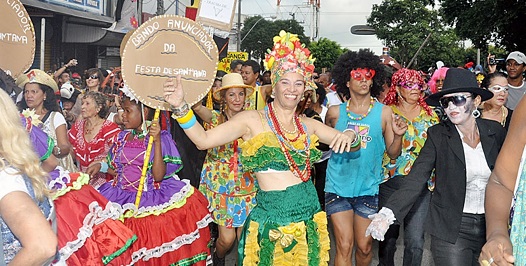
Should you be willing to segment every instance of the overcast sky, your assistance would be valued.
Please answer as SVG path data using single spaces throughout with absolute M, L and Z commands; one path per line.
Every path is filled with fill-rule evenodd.
M 359 25 L 366 24 L 366 20 L 371 11 L 372 5 L 381 3 L 381 0 L 321 0 L 319 27 L 319 37 L 324 37 L 337 42 L 343 47 L 353 50 L 357 50 L 361 48 L 369 48 L 379 55 L 381 54 L 383 45 L 375 36 L 364 36 L 354 35 L 350 33 L 350 27 L 354 25 Z M 242 14 L 247 15 L 261 15 L 265 17 L 277 16 L 281 19 L 292 19 L 291 13 L 295 13 L 295 20 L 302 22 L 307 36 L 311 36 L 312 8 L 308 8 L 308 0 L 282 0 L 279 9 L 277 6 L 277 0 L 241 0 Z

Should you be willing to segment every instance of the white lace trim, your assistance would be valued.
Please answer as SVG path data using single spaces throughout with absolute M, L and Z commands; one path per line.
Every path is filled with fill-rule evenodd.
M 54 169 L 59 170 L 59 176 L 50 180 L 48 184 L 48 188 L 50 189 L 54 189 L 59 190 L 66 189 L 68 184 L 72 181 L 70 177 L 69 172 L 62 167 L 58 166 Z M 60 185 L 58 186 L 55 189 L 55 185 Z
M 207 226 L 212 220 L 209 214 L 202 219 L 196 223 L 198 227 L 195 231 L 189 234 L 184 234 L 175 238 L 175 239 L 169 242 L 163 244 L 157 247 L 150 249 L 144 247 L 136 251 L 132 255 L 132 262 L 128 265 L 132 265 L 140 260 L 146 261 L 152 258 L 158 258 L 162 256 L 166 253 L 174 251 L 185 245 L 191 244 L 195 241 L 200 238 L 199 230 Z M 207 266 L 212 264 L 208 262 L 212 260 L 209 255 L 207 258 Z
M 173 195 L 172 196 L 169 201 L 159 205 L 144 207 L 144 206 L 137 209 L 134 203 L 125 203 L 122 207 L 123 214 L 128 210 L 132 211 L 134 216 L 139 216 L 143 214 L 156 211 L 163 210 L 177 202 L 187 198 L 190 193 L 195 189 L 191 186 L 189 180 L 179 180 L 185 183 L 185 186 L 181 188 L 181 190 Z
M 93 226 L 101 223 L 108 219 L 117 220 L 122 212 L 122 208 L 116 203 L 108 202 L 104 210 L 95 200 L 89 204 L 89 212 L 86 216 L 83 221 L 83 226 L 79 230 L 77 237 L 79 237 L 75 240 L 67 242 L 65 246 L 59 251 L 62 258 L 66 260 L 75 252 L 81 247 L 83 246 L 87 238 L 89 238 L 93 233 Z

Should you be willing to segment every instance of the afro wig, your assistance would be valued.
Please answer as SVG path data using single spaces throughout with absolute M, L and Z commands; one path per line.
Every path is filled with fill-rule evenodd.
M 332 77 L 334 78 L 337 88 L 337 92 L 344 95 L 348 99 L 350 96 L 349 88 L 347 87 L 347 83 L 350 79 L 350 71 L 359 68 L 367 68 L 375 70 L 375 75 L 373 79 L 373 85 L 370 91 L 372 97 L 377 97 L 382 91 L 382 86 L 384 82 L 385 70 L 384 66 L 382 65 L 378 56 L 374 55 L 374 53 L 368 49 L 360 49 L 358 52 L 354 51 L 348 51 L 340 56 L 334 66 L 332 73 Z

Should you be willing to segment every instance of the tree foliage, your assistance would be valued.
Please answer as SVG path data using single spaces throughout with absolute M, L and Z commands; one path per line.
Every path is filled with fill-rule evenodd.
M 338 58 L 343 52 L 343 50 L 340 45 L 340 44 L 334 41 L 330 40 L 326 38 L 322 38 L 315 42 L 311 42 L 308 47 L 312 54 L 315 59 L 316 57 L 315 65 L 317 69 L 326 68 L 330 70 Z
M 446 23 L 454 28 L 459 37 L 471 40 L 475 47 L 483 49 L 485 52 L 490 43 L 494 43 L 498 46 L 502 47 L 509 51 L 519 50 L 526 51 L 526 28 L 524 25 L 524 19 L 526 12 L 526 5 L 524 0 L 440 0 L 441 7 L 440 12 Z
M 268 49 L 271 49 L 273 45 L 273 37 L 279 35 L 280 30 L 284 30 L 292 33 L 297 34 L 302 43 L 309 44 L 310 40 L 305 35 L 303 27 L 295 20 L 282 20 L 270 21 L 260 16 L 248 17 L 244 22 L 244 25 L 241 31 L 242 42 L 240 47 L 242 51 L 247 51 L 252 58 L 263 58 Z
M 452 29 L 445 28 L 439 19 L 439 15 L 438 11 L 431 8 L 430 1 L 426 0 L 386 0 L 378 5 L 374 5 L 370 16 L 367 21 L 369 25 L 375 29 L 377 37 L 382 40 L 386 46 L 391 48 L 391 56 L 404 66 L 408 66 L 420 47 L 429 35 L 429 39 L 418 54 L 410 67 L 420 69 L 427 70 L 430 66 L 434 66 L 436 61 L 441 60 L 447 65 L 452 66 L 460 65 L 465 59 L 466 55 L 460 40 Z

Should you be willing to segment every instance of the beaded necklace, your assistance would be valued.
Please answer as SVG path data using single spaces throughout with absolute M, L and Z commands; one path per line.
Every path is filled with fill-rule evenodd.
M 290 142 L 285 140 L 285 137 L 280 124 L 279 123 L 273 109 L 273 102 L 265 107 L 265 113 L 269 126 L 278 139 L 280 146 L 281 150 L 284 154 L 291 171 L 295 176 L 299 178 L 304 182 L 309 181 L 311 172 L 310 157 L 310 140 L 307 135 L 304 142 L 305 148 L 301 150 L 296 149 Z M 290 149 L 294 151 L 299 155 L 306 157 L 305 166 L 304 170 L 302 171 L 294 160 L 290 152 Z M 299 138 L 299 135 L 306 135 L 305 129 L 304 125 L 302 125 L 298 116 L 294 115 L 293 121 L 295 122 L 295 126 L 299 131 L 298 137 L 295 139 Z
M 347 116 L 352 120 L 361 120 L 365 118 L 371 111 L 374 105 L 375 99 L 371 96 L 370 104 L 368 109 L 367 112 L 363 115 L 358 116 L 360 117 L 355 117 L 351 115 L 350 106 L 350 98 L 347 102 L 346 108 Z

